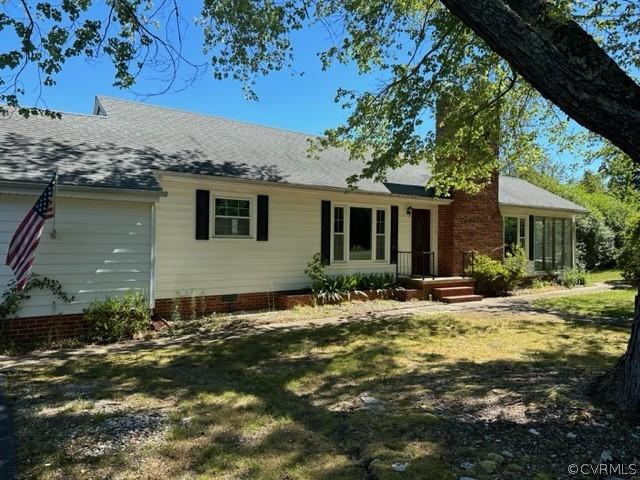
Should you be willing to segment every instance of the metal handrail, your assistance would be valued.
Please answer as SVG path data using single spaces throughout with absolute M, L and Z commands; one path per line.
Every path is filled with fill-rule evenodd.
M 435 278 L 435 252 L 431 251 L 395 251 L 396 265 L 396 279 L 400 276 L 419 276 L 423 278 L 430 277 Z M 419 270 L 421 274 L 417 273 Z

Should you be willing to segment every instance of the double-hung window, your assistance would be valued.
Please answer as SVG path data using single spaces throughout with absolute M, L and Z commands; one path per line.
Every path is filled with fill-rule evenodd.
M 385 218 L 386 214 L 385 210 L 376 210 L 376 260 L 385 260 L 386 248 L 386 244 L 385 240 L 386 230 Z
M 385 261 L 387 257 L 387 238 L 386 210 L 365 207 L 347 206 L 334 206 L 333 211 L 333 261 L 339 262 L 346 261 Z
M 338 261 L 340 262 L 345 261 L 345 247 L 344 249 L 345 241 L 345 207 L 334 207 L 334 212 L 333 247 L 334 245 L 333 255 L 334 261 Z
M 242 199 L 219 197 L 215 197 L 214 220 L 214 236 L 229 237 L 251 237 L 251 200 L 247 199 Z

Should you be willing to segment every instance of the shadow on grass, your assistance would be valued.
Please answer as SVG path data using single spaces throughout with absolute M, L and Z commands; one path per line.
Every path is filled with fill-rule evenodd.
M 70 361 L 51 369 L 52 382 L 36 384 L 41 393 L 31 401 L 44 407 L 71 386 L 62 379 L 71 378 L 75 385 L 88 385 L 92 399 L 116 399 L 138 394 L 161 402 L 173 397 L 178 408 L 169 437 L 170 446 L 157 454 L 169 461 L 170 477 L 184 475 L 185 471 L 217 477 L 235 472 L 243 478 L 291 478 L 352 479 L 412 478 L 449 479 L 463 475 L 460 462 L 482 460 L 482 454 L 510 449 L 518 459 L 527 455 L 525 471 L 551 471 L 555 476 L 577 457 L 593 456 L 592 441 L 606 443 L 614 431 L 630 447 L 640 448 L 640 442 L 629 436 L 622 415 L 619 424 L 590 433 L 590 441 L 568 450 L 564 436 L 566 428 L 587 429 L 571 420 L 575 402 L 583 401 L 578 382 L 594 368 L 610 366 L 617 358 L 603 353 L 596 343 L 588 344 L 585 355 L 532 350 L 525 361 L 449 362 L 440 355 L 425 351 L 412 369 L 402 368 L 402 348 L 392 340 L 413 336 L 413 331 L 427 337 L 477 335 L 485 326 L 468 327 L 443 315 L 419 320 L 401 318 L 264 333 L 258 336 L 228 336 L 211 342 L 170 347 L 154 356 L 145 350 L 129 357 L 120 354 Z M 30 418 L 29 433 L 43 435 L 61 425 L 68 429 L 82 429 L 93 423 L 84 416 L 65 411 L 54 416 Z M 40 449 L 21 453 L 21 460 L 34 467 L 64 453 L 69 440 L 62 437 Z M 380 409 L 365 409 L 358 397 L 365 391 L 386 402 Z M 389 467 L 394 461 L 410 461 L 410 473 L 400 474 Z M 111 474 L 128 467 L 116 457 L 107 468 Z M 548 392 L 564 385 L 561 403 Z M 84 462 L 65 456 L 65 469 Z M 530 428 L 544 433 L 533 443 Z M 550 465 L 550 455 L 555 455 L 558 465 Z

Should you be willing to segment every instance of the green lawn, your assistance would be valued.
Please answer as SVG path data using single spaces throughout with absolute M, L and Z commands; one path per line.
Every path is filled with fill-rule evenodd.
M 533 305 L 538 308 L 547 309 L 571 315 L 586 316 L 596 319 L 600 317 L 606 317 L 619 319 L 625 321 L 633 317 L 634 307 L 634 299 L 637 291 L 633 289 L 620 289 L 588 294 L 551 298 L 544 298 L 534 301 Z
M 389 320 L 354 320 L 347 324 L 273 331 L 256 335 L 234 331 L 232 322 L 207 339 L 183 341 L 161 347 L 133 345 L 122 352 L 75 357 L 62 357 L 8 371 L 10 402 L 16 418 L 19 476 L 38 479 L 301 479 L 392 479 L 525 478 L 550 479 L 565 476 L 568 463 L 586 463 L 599 456 L 605 445 L 630 464 L 632 459 L 619 452 L 640 452 L 640 440 L 630 420 L 619 414 L 609 418 L 584 397 L 582 386 L 596 373 L 612 365 L 625 348 L 629 325 L 580 323 L 538 312 L 497 312 L 397 317 Z M 577 440 L 566 440 L 567 431 L 577 435 Z
M 591 285 L 597 283 L 611 282 L 615 282 L 622 281 L 622 271 L 615 269 L 609 269 L 607 270 L 598 270 L 587 273 L 587 284 Z

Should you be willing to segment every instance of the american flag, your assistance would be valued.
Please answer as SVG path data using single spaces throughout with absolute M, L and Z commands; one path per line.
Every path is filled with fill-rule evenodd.
M 14 272 L 16 279 L 16 286 L 18 290 L 22 290 L 26 283 L 34 261 L 36 248 L 37 248 L 44 228 L 45 221 L 50 218 L 54 217 L 54 198 L 56 181 L 57 175 L 56 174 L 43 192 L 35 204 L 25 216 L 14 234 L 12 238 L 7 252 L 5 264 L 9 266 Z

